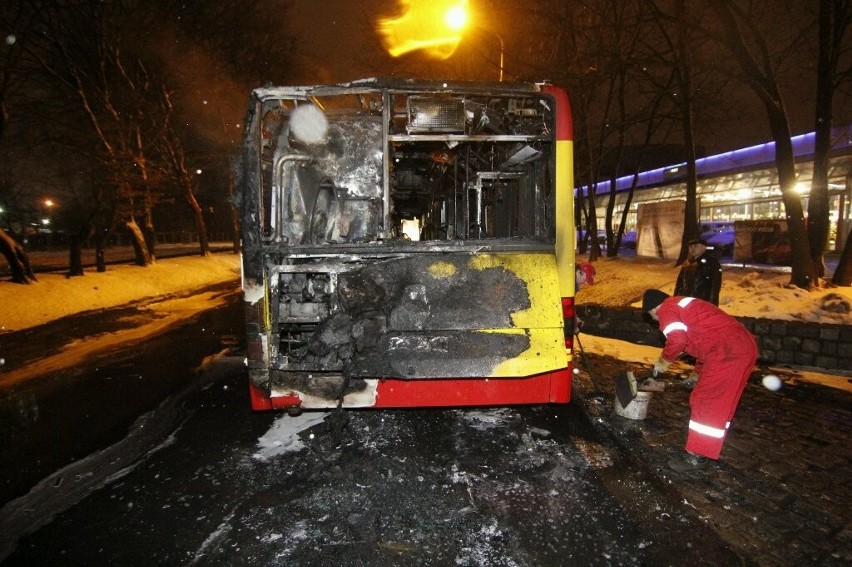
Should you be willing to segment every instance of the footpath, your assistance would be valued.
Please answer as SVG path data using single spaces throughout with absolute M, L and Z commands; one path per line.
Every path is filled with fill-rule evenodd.
M 646 467 L 669 492 L 673 490 L 750 564 L 773 567 L 814 565 L 827 566 L 852 566 L 852 393 L 795 379 L 795 372 L 780 375 L 785 385 L 776 393 L 761 386 L 761 378 L 768 370 L 754 372 L 739 405 L 719 461 L 698 472 L 678 473 L 667 467 L 668 459 L 682 453 L 687 431 L 690 389 L 681 384 L 685 376 L 671 373 L 665 375 L 666 391 L 653 393 L 645 419 L 632 421 L 614 412 L 614 378 L 629 369 L 639 376 L 649 376 L 651 367 L 590 353 L 576 362 L 581 372 L 575 375 L 573 401 L 585 411 L 596 428 L 623 448 L 633 466 Z

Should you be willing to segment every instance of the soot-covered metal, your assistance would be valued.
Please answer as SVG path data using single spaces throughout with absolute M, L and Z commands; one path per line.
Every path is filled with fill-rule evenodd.
M 524 335 L 506 335 L 479 331 L 512 327 L 511 313 L 531 306 L 525 282 L 504 268 L 477 269 L 469 267 L 469 258 L 461 257 L 437 260 L 431 257 L 411 256 L 392 259 L 340 274 L 337 289 L 332 300 L 332 313 L 301 346 L 288 352 L 285 363 L 291 366 L 309 364 L 318 370 L 343 373 L 348 376 L 420 378 L 466 376 L 489 376 L 496 364 L 521 352 L 530 346 Z M 440 274 L 429 268 L 440 263 Z
M 378 379 L 482 378 L 492 376 L 497 367 L 531 349 L 531 325 L 517 326 L 513 316 L 532 307 L 530 280 L 533 269 L 520 274 L 509 262 L 481 260 L 503 256 L 554 252 L 554 121 L 551 101 L 533 85 L 498 85 L 493 92 L 469 85 L 375 80 L 329 87 L 259 89 L 247 123 L 239 197 L 242 205 L 244 274 L 250 377 L 255 386 L 266 391 L 295 392 L 333 401 Z

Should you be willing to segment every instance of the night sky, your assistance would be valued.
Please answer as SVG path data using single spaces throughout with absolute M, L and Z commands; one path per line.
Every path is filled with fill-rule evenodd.
M 288 23 L 289 30 L 297 39 L 302 51 L 302 67 L 296 81 L 305 84 L 346 81 L 360 78 L 396 74 L 408 74 L 403 68 L 411 68 L 411 57 L 406 61 L 392 58 L 383 52 L 380 38 L 374 27 L 379 17 L 391 17 L 398 14 L 399 4 L 396 0 L 324 0 L 320 2 L 295 2 L 289 14 Z M 738 148 L 746 145 L 768 141 L 770 135 L 763 108 L 751 92 L 743 91 L 736 97 L 743 102 L 736 105 L 737 115 L 731 117 L 731 124 L 716 124 L 718 138 L 711 140 L 700 140 L 711 152 Z M 807 80 L 787 81 L 781 85 L 790 117 L 791 130 L 794 135 L 813 130 L 815 88 L 811 79 L 812 73 L 808 69 Z M 852 100 L 848 96 L 845 103 L 836 104 L 835 124 L 845 124 L 852 120 Z M 466 38 L 459 50 L 470 49 L 476 38 Z M 506 41 L 507 60 L 513 56 L 511 43 Z M 484 61 L 477 68 L 483 72 L 490 70 L 482 68 L 494 63 Z M 440 62 L 432 62 L 430 70 L 440 69 Z M 447 62 L 458 67 L 459 56 Z M 490 76 L 472 78 L 495 78 L 497 70 L 493 69 Z M 474 10 L 480 2 L 472 0 L 469 5 Z

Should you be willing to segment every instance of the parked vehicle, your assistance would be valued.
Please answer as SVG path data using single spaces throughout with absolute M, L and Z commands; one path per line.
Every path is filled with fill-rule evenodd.
M 732 256 L 735 239 L 734 221 L 710 221 L 708 222 L 702 222 L 700 226 L 701 236 L 705 241 L 707 245 L 716 251 L 718 255 L 725 256 Z

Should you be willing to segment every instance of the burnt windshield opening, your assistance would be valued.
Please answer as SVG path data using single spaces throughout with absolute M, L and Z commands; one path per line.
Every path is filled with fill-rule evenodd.
M 292 246 L 366 244 L 387 241 L 431 241 L 517 239 L 551 243 L 554 238 L 554 192 L 550 184 L 554 174 L 553 114 L 546 98 L 538 93 L 502 95 L 456 95 L 375 91 L 361 94 L 334 94 L 285 98 L 262 104 L 261 147 L 262 163 L 261 180 L 262 238 L 265 243 Z

